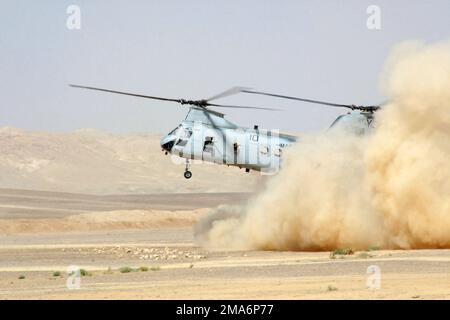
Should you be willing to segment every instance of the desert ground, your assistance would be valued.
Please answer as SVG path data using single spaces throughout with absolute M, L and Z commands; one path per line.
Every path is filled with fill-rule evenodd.
M 388 251 L 375 249 L 332 257 L 329 252 L 212 251 L 198 246 L 194 241 L 192 228 L 196 221 L 212 207 L 222 204 L 243 202 L 250 197 L 249 193 L 168 194 L 99 196 L 68 193 L 30 191 L 13 189 L 0 189 L 0 299 L 258 299 L 445 299 L 450 297 L 450 250 L 432 250 Z M 68 267 L 74 265 L 86 271 L 86 275 L 82 276 L 79 289 L 67 288 Z M 378 265 L 381 271 L 380 289 L 367 289 L 367 268 L 371 265 Z
M 115 135 L 89 130 L 63 134 L 31 132 L 13 128 L 1 128 L 0 137 L 0 299 L 276 299 L 450 299 L 450 250 L 410 250 L 388 251 L 376 248 L 347 255 L 332 255 L 328 252 L 293 252 L 209 250 L 195 242 L 193 228 L 198 220 L 218 205 L 244 203 L 263 185 L 265 178 L 253 173 L 247 174 L 237 169 L 214 165 L 193 166 L 194 177 L 188 181 L 182 178 L 183 165 L 175 163 L 160 151 L 159 135 L 138 134 L 132 135 Z M 368 267 L 373 265 L 381 269 L 380 289 L 367 289 Z M 76 266 L 82 270 L 79 289 L 68 289 L 69 266 Z

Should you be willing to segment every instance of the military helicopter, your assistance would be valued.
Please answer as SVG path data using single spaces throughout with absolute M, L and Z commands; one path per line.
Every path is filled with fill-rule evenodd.
M 346 108 L 356 112 L 351 112 L 340 116 L 331 124 L 330 129 L 341 128 L 352 133 L 360 135 L 368 133 L 375 128 L 374 112 L 380 109 L 380 105 L 367 106 L 348 104 L 340 104 L 277 94 L 251 90 L 243 87 L 234 87 L 212 97 L 208 99 L 195 100 L 177 99 L 145 95 L 85 86 L 69 84 L 73 87 L 169 102 L 174 102 L 188 107 L 188 112 L 184 120 L 173 130 L 161 139 L 160 143 L 163 152 L 181 157 L 186 159 L 186 164 L 184 172 L 184 178 L 189 179 L 193 176 L 190 170 L 191 160 L 198 160 L 242 168 L 247 172 L 254 170 L 269 174 L 277 172 L 281 165 L 281 158 L 284 148 L 288 147 L 298 141 L 298 137 L 281 133 L 277 130 L 262 130 L 256 125 L 252 128 L 248 128 L 237 125 L 224 118 L 224 114 L 211 109 L 210 107 L 249 109 L 279 111 L 279 109 L 266 108 L 250 106 L 227 105 L 212 103 L 210 101 L 235 94 L 242 93 L 261 95 L 335 107 Z
M 253 128 L 246 128 L 233 123 L 224 118 L 224 114 L 211 109 L 210 107 L 225 108 L 254 109 L 259 110 L 280 111 L 277 109 L 247 106 L 227 105 L 210 103 L 214 100 L 245 91 L 244 87 L 234 87 L 208 99 L 194 100 L 166 98 L 85 86 L 70 84 L 71 87 L 93 90 L 175 103 L 188 107 L 188 112 L 184 120 L 173 130 L 161 139 L 160 144 L 163 152 L 181 157 L 186 159 L 184 178 L 189 179 L 193 176 L 190 170 L 191 160 L 198 160 L 242 168 L 247 172 L 251 170 L 259 171 L 265 174 L 273 174 L 280 168 L 283 149 L 298 141 L 296 136 L 281 133 L 277 130 L 264 130 L 255 125 Z

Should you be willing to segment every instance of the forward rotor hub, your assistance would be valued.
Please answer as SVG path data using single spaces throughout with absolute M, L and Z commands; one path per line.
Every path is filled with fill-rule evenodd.
M 182 105 L 191 105 L 199 107 L 203 107 L 203 108 L 208 106 L 208 101 L 203 99 L 201 100 L 191 100 L 179 99 L 179 103 Z

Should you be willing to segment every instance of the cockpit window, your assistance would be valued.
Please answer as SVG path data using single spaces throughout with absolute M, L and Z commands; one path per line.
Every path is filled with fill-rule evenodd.
M 186 128 L 181 125 L 178 127 L 169 134 L 173 135 L 177 137 L 177 140 L 176 145 L 181 146 L 185 146 L 192 135 L 192 130 L 188 128 Z
M 180 125 L 169 133 L 169 135 L 172 135 L 176 136 L 181 139 L 188 139 L 190 138 L 192 134 L 192 130 L 184 127 L 181 125 Z
M 180 127 L 176 130 L 175 135 L 181 139 L 189 139 L 191 137 L 192 133 L 193 132 L 189 129 L 182 127 Z

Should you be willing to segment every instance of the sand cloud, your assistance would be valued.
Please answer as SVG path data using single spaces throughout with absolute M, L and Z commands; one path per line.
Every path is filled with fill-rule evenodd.
M 198 242 L 211 247 L 226 248 L 280 250 L 328 250 L 339 247 L 362 249 L 375 245 L 385 248 L 450 248 L 450 46 L 448 42 L 429 45 L 409 42 L 396 46 L 387 62 L 381 77 L 382 88 L 391 101 L 382 110 L 376 113 L 377 128 L 372 135 L 357 136 L 344 132 L 329 131 L 325 133 L 307 135 L 286 154 L 284 166 L 280 173 L 269 181 L 265 190 L 252 199 L 246 206 L 218 208 L 197 225 L 196 233 Z

